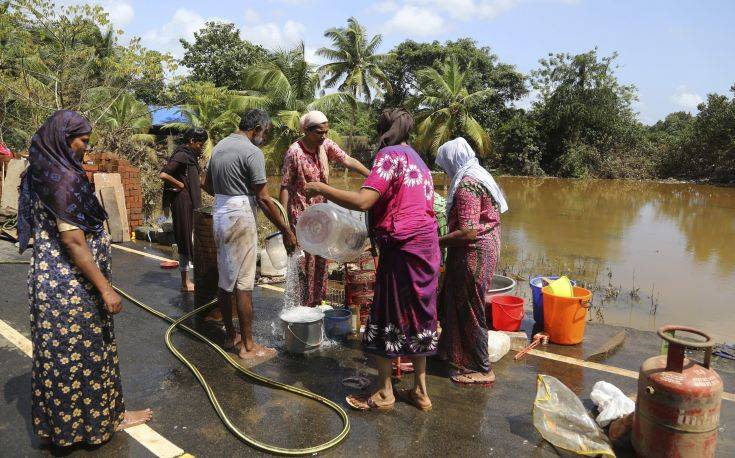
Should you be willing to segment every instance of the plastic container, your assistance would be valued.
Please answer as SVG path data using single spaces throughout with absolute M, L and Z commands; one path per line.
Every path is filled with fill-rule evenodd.
M 552 294 L 549 287 L 542 288 L 543 300 L 544 331 L 549 335 L 549 339 L 552 343 L 566 345 L 574 345 L 583 342 L 586 322 L 586 316 L 592 296 L 592 292 L 584 288 L 578 287 L 573 287 L 573 297 L 569 298 L 557 296 Z
M 490 330 L 488 332 L 488 358 L 491 363 L 497 362 L 505 356 L 510 350 L 511 344 L 511 340 L 508 334 Z
M 516 296 L 506 295 L 497 295 L 492 297 L 491 301 L 492 307 L 492 314 L 491 319 L 493 329 L 499 331 L 506 331 L 513 332 L 519 330 L 524 316 L 524 309 L 525 299 Z
M 528 282 L 532 293 L 533 317 L 535 322 L 543 326 L 544 315 L 543 314 L 543 296 L 541 290 L 543 286 L 543 278 L 554 280 L 559 278 L 559 276 L 540 276 L 533 278 Z M 570 280 L 572 286 L 576 286 L 576 282 L 574 280 Z
M 490 290 L 486 292 L 486 306 L 489 308 L 491 305 L 491 300 L 493 296 L 507 294 L 514 290 L 517 285 L 516 281 L 512 278 L 496 274 L 495 274 L 492 279 L 490 287 Z
M 265 249 L 270 259 L 271 266 L 277 270 L 281 270 L 286 268 L 288 260 L 288 255 L 283 242 L 283 238 L 281 232 L 277 232 L 266 237 L 265 242 Z
M 557 296 L 566 297 L 573 297 L 573 286 L 570 281 L 568 277 L 562 276 L 554 281 L 554 279 L 546 278 L 551 293 Z
M 324 311 L 324 328 L 326 336 L 332 339 L 344 339 L 352 332 L 352 314 L 349 309 L 341 308 L 329 310 Z
M 364 250 L 369 236 L 364 221 L 356 217 L 349 212 L 334 205 L 321 203 L 309 206 L 301 215 L 296 226 L 296 233 L 300 247 L 308 253 L 341 263 L 350 262 L 358 258 Z
M 264 247 L 260 251 L 260 275 L 266 277 L 281 277 L 286 275 L 286 268 L 277 269 L 272 265 L 270 257 Z

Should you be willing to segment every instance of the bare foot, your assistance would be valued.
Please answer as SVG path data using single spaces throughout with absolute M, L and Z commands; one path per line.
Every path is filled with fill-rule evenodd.
M 143 424 L 147 422 L 151 419 L 153 414 L 152 410 L 148 408 L 148 409 L 133 411 L 125 411 L 123 420 L 116 429 L 116 431 L 120 431 L 124 429 Z
M 205 316 L 204 321 L 209 321 L 221 323 L 223 319 L 221 312 L 218 308 L 215 308 Z
M 394 393 L 399 400 L 411 404 L 420 410 L 425 411 L 430 411 L 432 408 L 432 404 L 430 399 L 427 394 L 423 393 L 416 389 L 397 389 Z
M 181 291 L 184 292 L 194 292 L 195 290 L 195 284 L 191 282 L 188 282 L 182 286 Z
M 277 355 L 277 350 L 257 344 L 255 344 L 253 348 L 248 351 L 244 345 L 240 345 L 239 357 L 242 359 L 251 359 L 269 357 Z
M 223 345 L 223 348 L 227 350 L 234 349 L 239 349 L 240 347 L 241 340 L 241 336 L 238 332 L 233 339 L 227 338 L 226 337 L 225 341 Z

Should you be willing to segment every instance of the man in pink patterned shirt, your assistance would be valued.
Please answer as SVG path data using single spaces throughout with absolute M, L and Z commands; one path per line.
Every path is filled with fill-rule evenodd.
M 350 170 L 367 177 L 370 171 L 358 161 L 348 155 L 333 141 L 327 138 L 329 123 L 327 117 L 319 111 L 312 111 L 301 117 L 301 128 L 304 133 L 303 137 L 291 145 L 285 155 L 282 173 L 280 200 L 288 214 L 290 224 L 293 231 L 301 214 L 309 205 L 326 202 L 322 196 L 307 198 L 304 189 L 307 182 L 318 182 L 329 183 L 329 162 L 337 162 Z M 319 306 L 326 294 L 328 274 L 326 259 L 306 253 L 301 271 L 304 278 L 301 278 L 303 306 Z

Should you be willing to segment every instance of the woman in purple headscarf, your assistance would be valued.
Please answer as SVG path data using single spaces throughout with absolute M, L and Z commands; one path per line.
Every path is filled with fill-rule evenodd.
M 110 285 L 110 240 L 103 227 L 106 214 L 96 197 L 82 167 L 82 160 L 92 128 L 88 121 L 76 112 L 62 109 L 54 113 L 33 136 L 29 152 L 30 165 L 22 180 L 19 202 L 19 239 L 21 252 L 27 249 L 31 236 L 33 240 L 33 255 L 29 271 L 28 283 L 33 351 L 32 382 L 32 416 L 34 430 L 43 443 L 69 447 L 77 443 L 100 444 L 109 440 L 115 431 L 148 421 L 153 413 L 149 410 L 126 411 L 123 400 L 112 315 L 121 311 L 121 299 Z

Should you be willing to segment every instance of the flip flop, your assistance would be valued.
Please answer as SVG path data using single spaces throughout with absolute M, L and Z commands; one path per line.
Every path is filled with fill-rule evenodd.
M 457 374 L 450 377 L 453 382 L 458 384 L 465 385 L 479 385 L 489 387 L 494 383 L 495 379 L 495 375 L 492 370 L 487 374 L 475 375 L 479 373 L 463 374 Z
M 346 401 L 349 406 L 356 410 L 363 411 L 377 410 L 378 411 L 388 411 L 393 409 L 395 405 L 395 401 L 391 403 L 383 404 L 379 404 L 373 399 L 372 395 L 350 395 L 346 397 Z
M 119 432 L 125 429 L 143 424 L 148 422 L 152 419 L 152 415 L 151 418 L 144 419 L 140 419 L 133 421 L 129 420 L 125 418 L 119 423 L 114 432 Z
M 344 386 L 355 389 L 364 390 L 370 385 L 370 381 L 366 377 L 358 376 L 346 377 L 342 382 Z
M 398 389 L 394 391 L 396 398 L 404 402 L 408 403 L 412 405 L 418 409 L 425 412 L 432 410 L 432 405 L 430 401 L 427 405 L 423 403 L 417 399 L 413 390 L 409 389 Z
M 166 260 L 159 263 L 160 267 L 164 269 L 173 269 L 179 267 L 179 261 L 173 260 Z
M 413 373 L 414 371 L 414 367 L 412 362 L 410 361 L 406 361 L 408 362 L 402 362 L 398 364 L 394 362 L 394 368 L 400 368 L 401 372 L 404 373 Z

